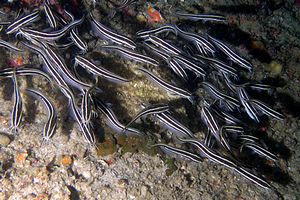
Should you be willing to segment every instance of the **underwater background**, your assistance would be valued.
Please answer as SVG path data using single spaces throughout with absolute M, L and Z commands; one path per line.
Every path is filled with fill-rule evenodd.
M 261 83 L 272 87 L 272 92 L 253 92 L 252 96 L 270 105 L 284 116 L 284 120 L 277 120 L 262 114 L 259 124 L 244 116 L 243 121 L 248 132 L 260 140 L 268 150 L 278 157 L 276 161 L 265 159 L 251 152 L 240 157 L 241 161 L 254 175 L 261 176 L 277 190 L 263 188 L 232 170 L 209 159 L 205 159 L 201 162 L 195 162 L 153 146 L 154 144 L 161 143 L 187 150 L 193 150 L 190 146 L 181 144 L 171 135 L 167 127 L 162 126 L 154 116 L 146 117 L 136 121 L 132 126 L 146 134 L 142 136 L 119 133 L 108 125 L 103 114 L 98 114 L 95 118 L 94 130 L 96 138 L 95 146 L 91 147 L 82 135 L 80 127 L 70 110 L 70 103 L 58 89 L 53 89 L 51 84 L 42 77 L 36 76 L 16 76 L 23 103 L 23 117 L 17 134 L 10 130 L 12 110 L 14 106 L 14 85 L 12 79 L 0 76 L 0 132 L 0 199 L 206 199 L 299 199 L 300 165 L 299 141 L 300 91 L 300 37 L 300 2 L 296 0 L 243 1 L 227 0 L 200 1 L 194 0 L 163 0 L 151 1 L 139 0 L 135 1 L 97 0 L 48 0 L 50 7 L 58 13 L 64 15 L 64 8 L 78 19 L 84 14 L 92 13 L 96 19 L 118 33 L 133 39 L 138 31 L 149 30 L 168 24 L 176 25 L 197 34 L 208 34 L 230 46 L 233 50 L 252 64 L 252 73 L 243 73 L 243 78 L 252 83 Z M 87 43 L 88 50 L 82 52 L 74 45 L 58 51 L 69 66 L 73 65 L 75 55 L 83 55 L 109 70 L 129 80 L 127 84 L 120 84 L 101 79 L 96 83 L 102 91 L 101 98 L 114 112 L 121 124 L 127 124 L 142 108 L 142 103 L 166 103 L 171 107 L 173 116 L 192 131 L 199 140 L 204 141 L 208 129 L 201 117 L 200 99 L 212 99 L 207 91 L 200 87 L 201 82 L 209 79 L 194 77 L 192 84 L 183 85 L 196 96 L 196 105 L 187 99 L 172 95 L 149 80 L 137 69 L 141 67 L 151 70 L 171 83 L 182 86 L 181 81 L 166 66 L 158 67 L 128 59 L 119 54 L 101 49 L 100 45 L 106 45 L 107 41 L 97 36 L 87 20 L 81 24 L 77 34 Z M 19 47 L 24 39 L 6 33 L 7 23 L 16 20 L 19 15 L 32 13 L 36 8 L 43 12 L 45 1 L 39 0 L 1 1 L 0 8 L 1 39 Z M 7 50 L 1 44 L 0 51 L 0 70 L 16 68 L 30 64 L 40 69 L 41 59 L 29 49 L 24 48 L 22 53 Z M 56 107 L 58 118 L 55 132 L 47 143 L 42 143 L 43 128 L 48 118 L 47 109 L 38 101 L 26 92 L 26 88 L 34 88 L 46 94 Z M 202 20 L 197 21 L 178 17 L 177 12 L 186 13 L 220 15 L 226 18 L 225 22 Z M 85 81 L 89 81 L 87 77 L 82 75 L 84 70 L 79 69 L 78 74 Z M 46 15 L 42 13 L 40 21 L 47 26 Z M 35 29 L 41 25 L 38 20 L 29 27 Z M 218 75 L 211 74 L 209 78 L 218 81 Z M 76 104 L 80 104 L 80 93 L 76 94 Z M 171 36 L 166 41 L 178 41 Z M 42 30 L 48 30 L 45 25 Z M 178 40 L 179 45 L 185 45 Z

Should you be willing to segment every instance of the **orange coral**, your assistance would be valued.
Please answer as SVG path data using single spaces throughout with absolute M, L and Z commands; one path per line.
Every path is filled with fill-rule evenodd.
M 18 153 L 16 156 L 16 160 L 15 158 L 16 163 L 20 164 L 24 163 L 28 155 L 27 153 Z
M 17 68 L 23 65 L 24 64 L 23 61 L 23 57 L 20 55 L 17 56 L 13 58 L 8 60 L 9 67 L 10 66 L 14 68 Z
M 16 59 L 16 62 L 17 66 L 23 65 L 23 60 L 22 56 L 18 56 Z
M 61 159 L 61 164 L 66 167 L 70 166 L 72 164 L 73 160 L 71 157 L 72 156 L 67 155 L 63 155 Z
M 153 7 L 151 4 L 148 4 L 147 12 L 148 18 L 148 22 L 153 23 L 161 22 L 163 19 L 163 18 L 160 13 L 159 11 L 154 8 Z

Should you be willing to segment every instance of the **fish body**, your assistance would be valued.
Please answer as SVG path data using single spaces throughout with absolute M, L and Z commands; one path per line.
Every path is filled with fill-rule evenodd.
M 41 100 L 44 104 L 47 109 L 48 113 L 48 119 L 45 125 L 44 124 L 43 137 L 43 141 L 48 142 L 55 132 L 55 131 L 57 124 L 57 113 L 55 108 L 52 102 L 43 94 L 39 91 L 31 89 L 27 89 L 28 93 L 29 92 Z
M 18 133 L 19 132 L 19 128 L 22 118 L 23 113 L 22 111 L 23 105 L 21 96 L 18 83 L 17 81 L 17 77 L 15 72 L 13 72 L 12 78 L 13 82 L 14 92 L 14 99 L 13 108 L 11 116 L 11 127 L 14 131 L 14 133 Z

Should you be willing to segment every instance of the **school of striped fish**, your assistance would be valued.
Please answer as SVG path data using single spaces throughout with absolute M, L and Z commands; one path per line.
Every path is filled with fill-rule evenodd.
M 12 20 L 8 20 L 0 23 L 4 28 L 4 34 L 15 37 L 19 42 L 18 47 L 7 41 L 0 40 L 0 46 L 9 51 L 21 53 L 26 50 L 40 57 L 42 68 L 29 66 L 1 69 L 0 78 L 11 78 L 13 83 L 13 107 L 11 115 L 11 128 L 13 132 L 18 133 L 22 122 L 22 100 L 18 83 L 18 76 L 41 76 L 51 83 L 52 88 L 58 88 L 62 94 L 67 98 L 72 116 L 79 126 L 82 135 L 89 147 L 95 148 L 97 143 L 97 134 L 92 125 L 98 112 L 106 119 L 107 125 L 120 134 L 144 136 L 142 132 L 135 128 L 130 127 L 140 118 L 150 115 L 172 134 L 174 145 L 159 143 L 152 146 L 161 148 L 166 153 L 176 155 L 198 163 L 202 163 L 204 158 L 233 170 L 243 177 L 264 188 L 277 191 L 270 183 L 252 169 L 245 167 L 238 155 L 247 152 L 264 158 L 273 162 L 278 160 L 277 156 L 268 150 L 268 145 L 247 131 L 249 125 L 244 121 L 251 120 L 255 125 L 259 123 L 263 115 L 276 120 L 283 120 L 284 116 L 262 101 L 251 97 L 251 91 L 269 92 L 273 87 L 248 80 L 241 82 L 240 78 L 241 74 L 252 73 L 252 64 L 237 53 L 237 51 L 224 42 L 205 33 L 201 34 L 193 32 L 174 24 L 166 24 L 154 29 L 138 31 L 135 36 L 128 37 L 119 33 L 121 31 L 105 25 L 89 11 L 77 20 L 70 12 L 65 10 L 63 15 L 55 12 L 50 3 L 46 0 L 42 8 L 26 12 Z M 131 81 L 119 75 L 115 74 L 94 62 L 85 55 L 92 50 L 82 38 L 79 30 L 82 25 L 88 26 L 92 31 L 94 35 L 106 41 L 105 45 L 98 46 L 101 50 L 119 54 L 121 58 L 138 63 L 137 73 L 146 78 L 162 90 L 187 102 L 199 115 L 206 128 L 204 140 L 198 139 L 192 131 L 173 116 L 172 109 L 166 102 L 159 102 L 152 104 L 144 103 L 140 112 L 127 124 L 122 124 L 112 109 L 101 98 L 102 89 L 97 83 L 98 76 L 111 82 L 117 86 Z M 47 143 L 55 133 L 57 124 L 58 114 L 54 105 L 43 92 L 29 87 L 26 92 L 42 102 L 47 109 L 49 119 L 45 123 L 42 135 L 42 143 Z M 199 15 L 177 12 L 177 17 L 193 21 L 210 21 L 220 23 L 226 21 L 226 17 L 219 15 Z M 183 87 L 179 87 L 155 73 L 150 68 L 158 68 L 166 65 L 172 75 Z M 77 55 L 71 55 L 74 65 L 69 67 L 63 57 L 64 48 L 78 48 Z M 209 98 L 204 98 L 183 86 L 195 81 L 199 82 L 196 89 L 201 89 Z M 32 24 L 47 24 L 48 28 L 42 30 Z M 129 5 L 135 1 L 123 1 L 122 8 Z M 83 79 L 84 73 L 88 74 L 90 80 Z M 61 42 L 66 38 L 71 40 L 66 44 Z M 79 66 L 83 73 L 76 73 Z

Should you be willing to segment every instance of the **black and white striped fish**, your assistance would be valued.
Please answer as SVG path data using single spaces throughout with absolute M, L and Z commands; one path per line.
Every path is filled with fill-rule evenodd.
M 243 122 L 232 114 L 223 110 L 224 109 L 218 108 L 220 107 L 215 104 L 217 103 L 215 103 L 210 106 L 211 110 L 216 117 L 217 117 L 219 121 L 224 123 L 227 124 L 232 124 L 230 125 L 238 124 L 242 124 Z
M 17 32 L 20 28 L 25 26 L 32 22 L 36 21 L 39 17 L 40 10 L 34 10 L 33 12 L 29 14 L 19 18 L 13 22 L 7 27 L 6 32 L 7 34 L 11 34 Z
M 10 50 L 18 52 L 22 52 L 22 50 L 15 46 L 10 43 L 0 39 L 0 46 L 3 47 L 4 47 Z
M 260 139 L 254 136 L 246 134 L 240 134 L 237 136 L 237 140 L 239 140 L 241 144 L 247 142 L 259 143 L 260 141 Z
M 81 56 L 76 56 L 75 59 L 75 64 L 78 64 L 84 68 L 88 71 L 95 75 L 100 76 L 117 83 L 124 83 L 129 82 L 129 80 L 115 74 L 109 71 L 102 67 L 98 66 L 97 66 L 93 63 L 87 59 Z
M 160 48 L 164 51 L 170 53 L 168 54 L 173 54 L 177 55 L 180 54 L 184 54 L 184 52 L 182 50 L 175 46 L 158 37 L 153 35 L 148 35 L 150 36 L 143 41 L 148 42 L 150 42 L 156 46 Z
M 176 16 L 193 21 L 200 21 L 198 20 L 207 21 L 213 21 L 222 22 L 226 21 L 226 17 L 222 15 L 216 14 L 194 14 L 186 13 L 176 12 Z
M 136 49 L 136 45 L 134 41 L 129 38 L 117 33 L 116 33 L 105 26 L 96 20 L 92 14 L 90 12 L 91 24 L 95 32 L 99 34 L 101 38 L 102 37 L 108 39 L 113 42 L 117 44 L 126 46 L 132 49 Z
M 256 143 L 252 142 L 245 142 L 241 145 L 240 150 L 240 152 L 242 152 L 244 148 L 248 148 L 252 150 L 256 153 L 265 157 L 266 157 L 271 160 L 276 161 L 278 160 L 278 157 L 266 149 L 262 147 Z
M 239 101 L 235 98 L 223 93 L 220 91 L 214 86 L 210 83 L 206 82 L 202 82 L 201 85 L 214 99 L 219 100 L 222 102 L 226 103 L 226 106 L 232 111 L 239 107 L 240 106 Z
M 206 55 L 210 56 L 215 54 L 216 50 L 213 44 L 207 39 L 205 37 L 198 34 L 196 34 L 188 32 L 182 30 L 177 26 L 175 24 L 175 27 L 177 31 L 179 36 L 193 43 L 196 47 L 200 54 L 201 53 L 202 55 Z
M 80 112 L 80 110 L 76 104 L 74 95 L 72 91 L 68 88 L 63 87 L 65 86 L 60 86 L 64 89 L 66 95 L 69 100 L 72 112 L 75 119 L 78 124 L 85 139 L 91 146 L 95 146 L 96 142 L 96 139 L 93 130 L 86 122 L 82 121 L 82 116 Z
M 167 33 L 171 32 L 176 35 L 177 35 L 177 31 L 175 27 L 173 26 L 175 25 L 166 25 L 153 29 L 149 30 L 145 30 L 139 31 L 136 33 L 136 36 L 139 38 L 145 38 L 143 39 L 147 38 L 151 35 L 157 35 L 163 33 Z
M 95 87 L 92 87 L 87 90 L 83 90 L 83 93 L 81 103 L 81 110 L 82 122 L 86 124 L 88 125 L 86 126 L 90 126 L 91 122 L 92 116 L 94 105 L 93 100 L 91 94 L 92 90 L 97 86 L 93 86 Z
M 125 126 L 125 130 L 133 123 L 139 118 L 140 118 L 147 115 L 157 114 L 161 113 L 166 112 L 169 110 L 169 106 L 166 104 L 152 104 L 148 106 L 147 106 L 143 109 Z
M 91 84 L 83 82 L 76 77 L 74 76 L 65 63 L 63 58 L 48 46 L 45 44 L 40 43 L 46 55 L 46 59 L 49 59 L 50 62 L 53 63 L 53 66 L 60 71 L 60 72 L 65 80 L 65 81 L 81 90 L 83 89 L 87 89 L 93 86 Z
M 209 39 L 224 53 L 228 56 L 229 59 L 238 64 L 242 67 L 246 69 L 251 72 L 252 72 L 253 68 L 252 64 L 237 54 L 226 45 L 222 42 L 221 41 L 214 38 L 208 35 Z
M 191 144 L 198 148 L 200 151 L 200 155 L 207 158 L 212 161 L 220 164 L 232 169 L 234 169 L 238 167 L 237 164 L 236 164 L 231 160 L 230 159 L 220 155 L 216 152 L 206 146 L 201 142 L 195 139 L 188 139 L 178 138 L 178 140 L 182 142 Z
M 115 114 L 112 110 L 112 109 L 107 106 L 102 100 L 93 96 L 93 101 L 96 109 L 105 115 L 106 119 L 107 125 L 118 133 L 124 133 L 128 135 L 136 135 L 141 136 L 143 135 L 139 130 L 131 128 L 126 128 L 126 131 L 124 131 L 125 129 L 125 125 L 121 124 L 117 118 Z
M 212 113 L 209 107 L 209 106 L 203 104 L 202 106 L 201 104 L 201 118 L 208 128 L 209 132 L 210 131 L 217 141 L 221 143 L 221 139 L 219 134 L 220 126 L 214 115 Z
M 173 95 L 177 95 L 188 99 L 189 101 L 193 103 L 193 94 L 186 90 L 173 85 L 160 78 L 149 71 L 145 69 L 141 68 L 139 70 L 146 74 L 149 77 L 157 84 L 167 91 L 171 94 Z
M 48 113 L 48 119 L 45 125 L 44 124 L 43 137 L 43 141 L 48 142 L 55 132 L 56 127 L 57 123 L 57 113 L 55 108 L 52 102 L 43 94 L 39 91 L 38 91 L 31 89 L 25 89 L 29 92 L 38 98 L 43 102 L 47 109 Z
M 76 31 L 78 29 L 74 28 L 72 30 L 71 28 L 70 36 L 75 45 L 83 52 L 81 53 L 86 53 L 88 49 L 88 45 L 87 44 L 79 35 Z
M 159 147 L 167 154 L 176 154 L 174 155 L 179 156 L 188 159 L 197 163 L 199 163 L 203 161 L 202 157 L 201 157 L 194 153 L 192 153 L 188 151 L 174 147 L 164 144 L 154 144 L 156 145 L 152 145 L 152 147 Z
M 50 32 L 44 32 L 36 30 L 25 28 L 21 28 L 18 33 L 19 34 L 23 35 L 26 38 L 32 38 L 49 41 L 57 40 L 62 37 L 75 26 L 79 25 L 80 24 L 84 21 L 84 17 L 81 18 L 81 19 L 74 21 L 68 24 L 59 30 L 54 31 Z
M 207 63 L 213 68 L 218 71 L 222 73 L 231 75 L 237 78 L 238 72 L 234 67 L 230 66 L 222 61 L 216 58 L 211 58 L 204 56 L 203 56 L 199 54 L 192 55 L 198 60 Z
M 258 176 L 250 172 L 244 168 L 240 166 L 239 166 L 229 159 L 223 156 L 222 156 L 215 152 L 210 149 L 200 142 L 194 139 L 184 139 L 178 138 L 180 141 L 191 144 L 195 146 L 201 151 L 201 155 L 202 155 L 215 162 L 225 166 L 234 170 L 240 174 L 247 179 L 266 189 L 271 189 L 272 187 L 270 184 L 261 177 Z
M 150 44 L 147 42 L 143 42 L 143 45 L 147 48 L 153 53 L 157 55 L 163 59 L 163 60 L 167 62 L 170 56 L 169 53 L 166 52 L 160 49 L 155 46 Z
M 231 153 L 231 149 L 230 142 L 228 139 L 228 133 L 233 134 L 231 133 L 236 133 L 240 135 L 243 134 L 244 130 L 243 127 L 239 126 L 227 125 L 222 125 L 219 131 L 220 141 L 221 145 L 229 152 Z
M 75 45 L 83 52 L 81 53 L 85 53 L 88 49 L 88 45 L 87 44 L 82 38 L 79 34 L 78 31 L 77 27 L 73 27 L 75 28 L 72 28 L 70 32 L 70 36 Z M 63 11 L 70 17 L 71 21 L 74 21 L 74 17 L 71 13 L 66 10 Z M 67 25 L 68 24 L 63 18 L 62 20 L 65 25 Z
M 189 78 L 188 75 L 185 70 L 178 61 L 174 59 L 175 58 L 171 56 L 171 58 L 170 56 L 168 60 L 167 58 L 168 67 L 169 66 L 175 74 L 181 78 L 186 82 L 188 82 Z
M 32 51 L 36 53 L 41 56 L 44 64 L 45 70 L 48 71 L 56 83 L 63 94 L 65 94 L 65 96 L 70 96 L 64 88 L 69 88 L 68 84 L 66 82 L 63 78 L 62 76 L 53 64 L 48 58 L 45 52 L 39 47 L 38 46 L 25 43 L 22 44 Z
M 11 127 L 9 128 L 13 129 L 15 134 L 19 132 L 19 128 L 22 118 L 22 109 L 23 105 L 21 96 L 17 79 L 15 71 L 12 76 L 13 85 L 14 91 L 14 97 L 13 108 L 11 116 Z
M 146 63 L 150 64 L 154 66 L 158 66 L 159 64 L 159 62 L 152 58 L 136 52 L 129 48 L 115 45 L 104 45 L 100 47 L 102 48 L 101 49 L 107 50 L 111 50 L 119 52 L 127 58 L 131 59 L 138 62 Z
M 240 86 L 237 90 L 237 94 L 239 98 L 240 101 L 249 117 L 255 121 L 258 122 L 260 121 L 257 115 L 257 112 L 255 108 L 250 102 L 249 96 L 248 95 L 245 89 L 241 87 Z
M 9 78 L 13 76 L 14 70 L 16 74 L 16 75 L 25 76 L 34 76 L 38 75 L 43 77 L 49 81 L 51 84 L 52 80 L 49 75 L 44 72 L 41 70 L 35 68 L 27 67 L 19 67 L 15 69 L 9 68 L 1 70 L 0 71 L 0 77 L 2 77 Z
M 57 21 L 56 20 L 53 12 L 51 8 L 51 6 L 49 0 L 46 0 L 44 3 L 44 11 L 46 15 L 47 20 L 51 28 L 55 29 L 53 30 L 57 29 L 58 25 Z
M 238 84 L 234 83 L 233 82 L 230 78 L 229 74 L 222 73 L 222 77 L 224 78 L 224 81 L 228 88 L 234 93 L 236 93 L 237 89 L 240 87 L 245 88 L 249 88 L 253 90 L 260 91 L 267 91 L 269 95 L 272 92 L 274 88 L 272 86 L 265 84 L 258 83 L 248 82 L 242 84 Z
M 255 110 L 258 110 L 262 112 L 262 113 L 272 117 L 279 120 L 283 120 L 284 119 L 284 115 L 278 112 L 271 108 L 266 104 L 258 100 L 252 99 L 251 100 L 250 98 L 249 103 L 257 109 Z
M 266 189 L 273 189 L 272 185 L 265 180 L 263 178 L 256 175 L 252 172 L 242 167 L 239 167 L 235 168 L 236 173 L 237 172 L 247 179 L 253 182 L 261 187 L 265 188 Z
M 177 61 L 177 62 L 181 64 L 181 66 L 188 70 L 192 72 L 198 77 L 202 77 L 206 76 L 207 72 L 205 70 L 205 66 L 202 64 L 193 62 L 192 59 L 188 59 L 188 58 L 181 55 L 172 55 L 171 58 L 172 58 Z
M 183 138 L 193 138 L 194 136 L 194 134 L 185 126 L 177 120 L 167 112 L 162 112 L 164 113 L 159 113 L 155 114 L 155 115 L 164 126 L 165 127 L 172 133 L 178 137 Z

